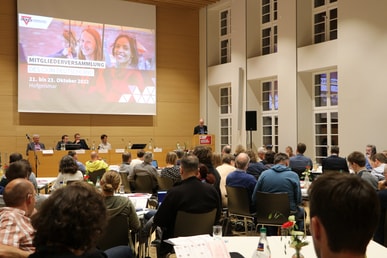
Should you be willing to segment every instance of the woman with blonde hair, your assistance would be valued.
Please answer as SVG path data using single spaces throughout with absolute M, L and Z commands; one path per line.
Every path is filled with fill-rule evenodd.
M 166 166 L 161 170 L 160 177 L 167 177 L 173 180 L 173 183 L 180 182 L 181 180 L 180 172 L 178 167 L 177 164 L 177 154 L 174 152 L 168 152 L 166 156 Z

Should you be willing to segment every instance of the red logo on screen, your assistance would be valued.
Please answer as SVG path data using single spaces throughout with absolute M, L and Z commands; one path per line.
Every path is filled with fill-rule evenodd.
M 29 25 L 27 24 L 32 20 L 30 16 L 23 16 L 20 18 L 24 21 L 25 25 Z

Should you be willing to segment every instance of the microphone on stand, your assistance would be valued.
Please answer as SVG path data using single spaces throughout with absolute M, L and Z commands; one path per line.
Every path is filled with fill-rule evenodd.
M 31 140 L 30 136 L 29 136 L 27 132 L 26 137 L 28 140 Z

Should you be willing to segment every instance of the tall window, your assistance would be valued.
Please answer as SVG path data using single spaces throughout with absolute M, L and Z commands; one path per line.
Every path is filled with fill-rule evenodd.
M 262 143 L 265 145 L 273 145 L 273 150 L 277 152 L 278 150 L 278 80 L 272 80 L 270 81 L 266 81 L 262 83 L 262 97 L 261 101 L 262 107 Z
M 315 135 L 315 152 L 316 162 L 321 164 L 322 159 L 328 156 L 328 152 L 329 146 L 339 145 L 338 130 L 338 75 L 337 71 L 329 71 L 331 72 L 318 73 L 314 75 L 314 113 Z
M 261 0 L 261 37 L 262 55 L 264 55 L 277 52 L 277 38 L 278 33 L 277 28 L 277 0 Z
M 228 9 L 220 11 L 219 15 L 220 21 L 220 62 L 221 64 L 231 62 L 231 13 L 230 9 Z
M 220 137 L 221 149 L 226 145 L 230 145 L 232 141 L 232 136 L 231 131 L 232 133 L 232 120 L 231 115 L 232 111 L 231 94 L 231 87 L 224 87 L 220 88 L 220 108 L 219 112 L 220 122 Z
M 327 41 L 337 39 L 338 33 L 338 19 L 337 0 L 314 0 L 313 16 L 314 34 L 314 43 L 318 43 Z

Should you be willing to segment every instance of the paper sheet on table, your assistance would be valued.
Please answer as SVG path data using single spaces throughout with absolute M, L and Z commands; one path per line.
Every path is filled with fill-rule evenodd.
M 230 255 L 223 240 L 215 240 L 209 235 L 198 235 L 196 236 L 184 237 L 172 238 L 165 241 L 174 245 L 175 252 L 177 258 L 198 257 L 208 258 L 217 257 L 222 257 L 229 258 Z

